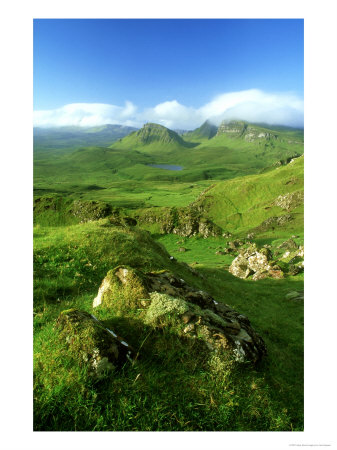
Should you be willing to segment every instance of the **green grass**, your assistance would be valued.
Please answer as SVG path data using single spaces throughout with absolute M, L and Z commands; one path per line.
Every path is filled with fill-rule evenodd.
M 175 250 L 177 236 L 166 236 L 159 239 L 168 249 L 168 253 L 145 232 L 107 226 L 107 220 L 66 227 L 35 227 L 34 248 L 35 267 L 34 334 L 34 430 L 220 430 L 303 430 L 303 304 L 285 300 L 287 291 L 303 288 L 301 277 L 253 282 L 236 279 L 219 265 L 214 264 L 214 249 L 205 249 L 221 243 L 220 237 L 199 240 L 193 237 L 185 247 L 191 247 L 190 252 L 178 254 Z M 160 332 L 143 323 L 138 312 L 132 311 L 121 316 L 116 310 L 101 308 L 94 312 L 96 316 L 126 339 L 141 355 L 134 366 L 128 365 L 111 377 L 95 383 L 68 354 L 65 344 L 59 341 L 55 321 L 61 310 L 76 307 L 92 312 L 91 306 L 101 280 L 108 270 L 119 264 L 130 264 L 143 270 L 166 268 L 178 274 L 193 286 L 208 290 L 218 301 L 224 301 L 249 317 L 253 325 L 266 341 L 269 354 L 263 364 L 256 368 L 235 365 L 208 355 L 203 349 L 179 337 L 174 327 Z M 199 244 L 200 276 L 193 275 L 184 264 L 169 260 L 169 253 L 190 263 L 194 258 Z
M 87 195 L 88 186 L 97 185 L 100 189 L 100 198 L 121 205 L 122 199 L 118 195 L 114 199 L 115 188 L 120 182 L 123 190 L 123 184 L 132 180 L 132 184 L 142 185 L 141 190 L 150 192 L 157 190 L 156 184 L 196 183 L 212 180 L 225 180 L 251 174 L 256 174 L 278 162 L 303 153 L 303 140 L 287 131 L 280 131 L 278 139 L 271 142 L 259 139 L 255 142 L 247 142 L 241 138 L 234 139 L 224 135 L 194 140 L 193 133 L 185 140 L 172 131 L 159 126 L 147 134 L 147 128 L 132 133 L 109 147 L 93 146 L 79 148 L 74 145 L 67 150 L 63 148 L 35 152 L 34 167 L 34 188 L 36 194 L 55 192 L 65 194 Z M 183 167 L 182 171 L 171 171 L 150 167 L 149 164 L 175 164 Z M 133 205 L 140 208 L 142 199 L 137 198 Z M 176 206 L 173 195 L 169 206 Z
M 289 235 L 296 230 L 303 230 L 303 203 L 289 210 L 285 210 L 272 203 L 281 195 L 290 194 L 294 192 L 303 193 L 303 170 L 304 162 L 302 156 L 290 164 L 262 174 L 242 177 L 217 183 L 194 203 L 205 211 L 208 217 L 225 230 L 242 234 L 258 226 L 269 217 L 278 216 L 290 213 L 294 216 L 292 221 L 282 227 L 277 228 L 275 235 L 286 231 Z
M 278 140 L 250 142 L 224 135 L 209 138 L 215 131 L 207 125 L 181 138 L 163 127 L 155 127 L 154 131 L 136 132 L 108 147 L 93 141 L 93 147 L 79 148 L 62 140 L 61 148 L 36 148 L 34 164 L 34 197 L 46 195 L 57 200 L 42 200 L 34 215 L 34 430 L 141 431 L 303 431 L 303 302 L 285 298 L 290 291 L 303 291 L 303 274 L 278 280 L 266 279 L 257 282 L 235 278 L 227 270 L 235 255 L 219 254 L 228 241 L 254 230 L 257 245 L 270 244 L 275 255 L 279 244 L 294 234 L 296 243 L 303 245 L 303 204 L 288 211 L 272 204 L 279 195 L 303 191 L 303 157 L 279 168 L 276 163 L 303 152 L 303 137 L 300 131 L 274 127 Z M 151 270 L 170 270 L 195 288 L 208 291 L 217 301 L 226 303 L 247 316 L 267 345 L 268 354 L 259 366 L 239 365 L 209 353 L 201 342 L 182 337 L 178 328 L 173 325 L 161 331 L 144 322 L 144 310 L 132 308 L 122 311 L 117 307 L 99 307 L 93 314 L 124 338 L 140 353 L 135 365 L 126 364 L 122 369 L 99 381 L 94 381 L 69 353 L 55 326 L 57 318 L 62 310 L 76 307 L 93 313 L 92 303 L 102 280 L 108 271 L 121 264 L 131 266 L 144 272 Z M 194 205 L 202 215 L 235 235 L 230 239 L 219 237 L 201 238 L 159 234 L 160 223 L 142 223 L 135 227 L 113 226 L 108 218 L 82 224 L 72 213 L 73 202 L 77 199 L 104 202 L 120 209 L 121 215 L 141 218 L 149 212 L 160 220 L 169 209 Z M 260 227 L 266 219 L 291 214 L 293 220 L 277 226 Z M 177 172 L 148 167 L 152 164 L 180 164 L 184 170 Z M 106 138 L 104 128 L 101 137 Z

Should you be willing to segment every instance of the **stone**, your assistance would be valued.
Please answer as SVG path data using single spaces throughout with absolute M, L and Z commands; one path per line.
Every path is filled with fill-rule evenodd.
M 274 278 L 275 279 L 280 279 L 284 278 L 284 274 L 282 270 L 278 269 L 270 269 L 268 273 L 270 277 Z
M 267 271 L 271 269 L 268 258 L 268 255 L 257 251 L 256 253 L 248 257 L 248 266 L 251 270 L 255 272 L 263 270 Z
M 127 266 L 119 266 L 114 269 L 109 271 L 99 287 L 98 293 L 93 302 L 93 309 L 103 304 L 109 306 L 116 305 L 117 299 L 121 302 L 125 301 L 125 307 L 133 307 L 137 305 L 137 301 L 139 300 L 148 298 L 148 294 L 141 272 Z
M 288 300 L 297 300 L 304 299 L 303 293 L 301 293 L 297 291 L 291 291 L 284 297 Z
M 259 280 L 263 279 L 268 278 L 268 273 L 267 271 L 261 272 L 262 271 L 258 271 L 254 273 L 252 277 L 252 280 L 256 281 Z
M 98 306 L 102 303 L 102 301 L 104 294 L 108 292 L 111 287 L 111 282 L 109 278 L 107 277 L 105 277 L 102 282 L 99 288 L 98 293 L 94 300 L 93 301 L 93 308 L 97 307 Z
M 144 322 L 157 328 L 168 327 L 174 324 L 180 327 L 182 335 L 200 338 L 204 341 L 209 351 L 217 351 L 224 352 L 238 361 L 249 361 L 256 364 L 266 353 L 266 348 L 262 339 L 252 327 L 248 318 L 234 310 L 228 305 L 214 299 L 208 292 L 196 289 L 186 283 L 186 281 L 176 276 L 171 271 L 164 271 L 141 273 L 137 272 L 136 276 L 130 277 L 133 269 L 122 266 L 107 272 L 117 278 L 121 288 L 132 292 L 132 283 L 137 283 L 141 280 L 146 291 L 145 295 L 137 286 L 138 301 L 145 310 Z
M 247 259 L 243 256 L 239 254 L 233 261 L 229 269 L 230 274 L 231 273 L 235 276 L 244 279 L 248 278 L 253 272 L 249 266 Z
M 294 240 L 290 238 L 291 239 L 289 239 L 278 246 L 279 250 L 280 248 L 289 250 L 298 249 L 298 246 Z
M 134 360 L 135 352 L 127 342 L 111 330 L 105 327 L 103 323 L 90 313 L 77 309 L 71 309 L 60 312 L 56 325 L 59 330 L 59 338 L 68 344 L 69 353 L 75 358 L 80 366 L 84 364 L 88 367 L 90 375 L 99 378 L 110 372 L 123 366 L 126 362 Z
M 227 309 L 227 313 L 216 313 L 214 310 L 201 308 L 197 305 L 181 298 L 176 298 L 156 292 L 151 293 L 151 303 L 147 311 L 145 319 L 145 323 L 161 328 L 169 326 L 174 323 L 177 327 L 181 321 L 182 327 L 181 332 L 185 335 L 196 336 L 205 342 L 210 352 L 216 351 L 225 353 L 233 356 L 236 361 L 257 363 L 266 353 L 266 348 L 262 339 L 252 328 L 248 319 L 241 320 L 240 315 L 231 309 Z M 188 317 L 188 323 L 185 321 Z
M 106 217 L 111 214 L 112 210 L 111 206 L 106 203 L 97 201 L 93 201 L 75 200 L 72 206 L 71 213 L 81 221 L 81 223 L 100 219 Z
M 272 204 L 274 206 L 278 206 L 287 211 L 290 211 L 298 206 L 303 204 L 304 200 L 304 195 L 303 191 L 295 191 L 297 192 L 288 193 L 277 197 Z
M 181 247 L 177 250 L 180 252 L 186 252 L 187 249 L 183 247 Z
M 268 277 L 277 278 L 283 278 L 283 273 L 280 267 L 275 265 L 271 258 L 272 255 L 270 249 L 265 247 L 258 249 L 256 244 L 252 244 L 247 248 L 240 249 L 240 253 L 233 261 L 229 268 L 229 272 L 235 276 L 244 279 L 248 278 L 253 273 L 252 280 L 257 281 Z
M 304 270 L 304 261 L 303 261 L 298 264 L 289 264 L 289 269 L 288 271 L 289 275 L 294 276 L 298 274 L 303 272 Z
M 274 230 L 274 229 L 284 225 L 294 219 L 294 216 L 291 214 L 283 214 L 285 215 L 271 217 L 262 222 L 258 227 L 254 228 L 254 232 L 258 233 L 263 232 L 270 230 Z

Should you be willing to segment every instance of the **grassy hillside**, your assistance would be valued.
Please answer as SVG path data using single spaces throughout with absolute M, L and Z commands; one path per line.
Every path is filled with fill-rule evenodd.
M 145 232 L 110 226 L 105 219 L 97 222 L 56 228 L 38 226 L 34 228 L 34 355 L 34 430 L 167 430 L 171 431 L 204 430 L 302 430 L 303 424 L 303 304 L 286 299 L 287 292 L 302 288 L 302 282 L 298 277 L 281 280 L 263 280 L 258 283 L 237 279 L 222 269 L 214 267 L 206 253 L 198 272 L 192 271 L 184 264 L 170 260 L 168 252 Z M 197 288 L 208 290 L 219 302 L 224 301 L 248 316 L 256 330 L 261 334 L 268 348 L 268 355 L 263 364 L 255 368 L 234 364 L 214 358 L 180 337 L 174 327 L 162 333 L 141 322 L 141 309 L 122 313 L 110 308 L 101 308 L 94 312 L 98 319 L 121 335 L 139 352 L 140 356 L 135 365 L 129 365 L 98 382 L 93 380 L 68 352 L 66 342 L 60 341 L 56 321 L 61 310 L 78 307 L 92 313 L 92 302 L 101 281 L 108 270 L 120 264 L 128 264 L 143 270 L 168 269 Z M 216 245 L 215 241 L 202 240 L 206 244 Z
M 210 121 L 205 121 L 201 126 L 196 129 L 192 131 L 187 132 L 183 134 L 183 139 L 186 141 L 193 142 L 197 142 L 201 140 L 208 140 L 212 138 L 216 135 L 217 131 L 217 127 L 209 122 Z
M 276 235 L 285 229 L 294 231 L 303 229 L 303 195 L 304 157 L 299 157 L 286 166 L 282 166 L 262 174 L 242 177 L 217 183 L 204 194 L 199 197 L 195 203 L 197 207 L 202 209 L 207 216 L 224 229 L 236 233 L 243 233 L 257 227 L 264 221 L 271 217 L 284 215 L 290 213 L 293 217 L 291 221 L 274 231 Z M 280 196 L 285 196 L 290 202 L 283 205 Z
M 222 123 L 217 131 L 207 122 L 195 131 L 182 136 L 160 125 L 149 124 L 107 147 L 93 141 L 92 146 L 76 147 L 43 148 L 35 152 L 34 167 L 34 430 L 75 431 L 303 431 L 303 272 L 289 270 L 297 261 L 292 254 L 285 259 L 284 241 L 292 237 L 290 244 L 296 248 L 303 243 L 303 136 L 300 130 L 235 122 Z M 221 305 L 225 303 L 247 317 L 267 346 L 267 354 L 259 364 L 241 363 L 210 350 L 202 335 L 188 336 L 171 311 L 160 327 L 146 320 L 149 300 L 141 289 L 138 303 L 132 303 L 134 286 L 124 292 L 123 282 L 115 286 L 111 302 L 93 309 L 93 302 L 103 279 L 109 271 L 121 265 L 131 268 L 142 278 L 149 270 L 161 275 L 165 271 L 198 291 L 206 291 Z M 59 327 L 60 313 L 75 308 L 92 313 L 107 327 L 123 338 L 135 350 L 136 359 L 95 380 L 85 364 L 85 355 L 80 357 L 69 349 L 73 338 L 62 339 Z M 264 254 L 270 253 L 282 272 L 282 278 L 242 279 L 234 276 L 227 270 L 240 250 L 233 243 L 247 249 L 247 234 Z M 175 171 L 151 167 L 150 164 L 169 164 L 182 166 L 182 170 Z M 204 230 L 204 235 L 194 233 L 193 229 Z M 233 236 L 222 237 L 224 230 Z

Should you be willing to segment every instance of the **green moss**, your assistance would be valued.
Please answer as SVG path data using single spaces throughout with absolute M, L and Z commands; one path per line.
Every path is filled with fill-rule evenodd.
M 102 304 L 106 307 L 113 307 L 114 310 L 121 312 L 136 308 L 140 306 L 140 300 L 149 297 L 146 287 L 146 283 L 143 274 L 139 271 L 128 266 L 118 266 L 107 273 L 106 279 L 109 285 L 109 289 L 102 295 Z
M 189 303 L 182 299 L 172 297 L 168 295 L 156 292 L 150 293 L 151 302 L 150 306 L 147 311 L 144 321 L 148 324 L 159 325 L 168 324 L 174 322 L 176 322 L 179 316 L 182 315 L 188 311 L 190 307 Z

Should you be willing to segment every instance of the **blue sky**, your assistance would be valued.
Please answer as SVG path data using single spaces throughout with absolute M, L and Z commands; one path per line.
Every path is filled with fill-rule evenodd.
M 265 118 L 299 125 L 303 116 L 303 26 L 303 20 L 289 19 L 246 20 L 212 19 L 103 20 L 39 19 L 34 21 L 34 100 L 35 122 L 42 125 L 48 122 L 58 124 L 93 124 L 106 120 L 117 123 L 137 124 L 150 119 L 175 127 L 178 123 L 190 129 L 205 117 L 205 108 L 216 120 L 220 120 L 228 109 L 228 95 L 236 93 L 240 99 L 229 103 L 233 115 L 246 115 L 249 119 L 254 109 L 259 113 L 258 103 L 264 105 L 260 112 Z M 224 106 L 213 111 L 209 106 L 226 94 Z M 274 101 L 277 114 L 273 117 L 271 105 Z M 248 93 L 248 101 L 243 100 L 242 92 Z

